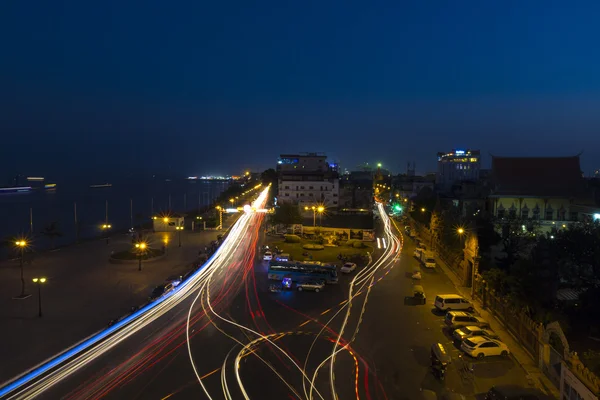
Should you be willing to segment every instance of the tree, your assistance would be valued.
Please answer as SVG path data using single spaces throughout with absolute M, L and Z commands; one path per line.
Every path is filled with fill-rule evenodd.
M 50 239 L 53 250 L 55 247 L 55 242 L 56 238 L 64 236 L 63 235 L 63 234 L 59 229 L 58 221 L 54 221 L 44 227 L 44 228 L 41 232 L 42 235 L 45 236 Z
M 284 202 L 279 205 L 275 210 L 271 217 L 271 223 L 277 225 L 285 225 L 286 227 L 290 225 L 302 223 L 302 217 L 298 206 L 292 203 Z
M 261 173 L 261 180 L 263 184 L 267 185 L 270 183 L 274 185 L 277 183 L 278 177 L 278 173 L 273 168 L 269 168 Z

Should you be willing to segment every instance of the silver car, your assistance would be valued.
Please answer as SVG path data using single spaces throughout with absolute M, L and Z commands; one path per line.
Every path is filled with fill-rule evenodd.
M 461 342 L 466 339 L 471 337 L 478 336 L 483 336 L 492 339 L 500 339 L 493 331 L 476 326 L 464 326 L 464 327 L 457 329 L 453 332 L 453 338 L 457 341 Z
M 325 285 L 325 283 L 321 282 L 312 281 L 310 282 L 299 282 L 297 285 L 297 289 L 298 291 L 311 290 L 317 292 L 318 292 L 324 289 Z

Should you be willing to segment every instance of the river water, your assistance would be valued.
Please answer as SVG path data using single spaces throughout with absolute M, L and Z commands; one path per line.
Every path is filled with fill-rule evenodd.
M 81 239 L 96 237 L 101 235 L 101 227 L 107 220 L 113 231 L 122 230 L 150 221 L 151 216 L 171 211 L 180 212 L 192 210 L 209 205 L 223 191 L 228 187 L 229 182 L 210 181 L 210 182 L 179 179 L 170 181 L 160 180 L 134 180 L 119 182 L 113 182 L 111 187 L 99 188 L 90 188 L 89 184 L 60 184 L 52 191 L 42 189 L 26 193 L 0 195 L 0 239 L 23 235 L 30 238 L 36 250 L 47 249 L 50 245 L 50 240 L 39 235 L 49 223 L 57 222 L 61 237 L 56 238 L 55 244 L 59 246 L 69 244 L 75 241 L 76 233 L 76 217 L 80 227 L 79 235 Z M 7 255 L 6 247 L 0 255 Z

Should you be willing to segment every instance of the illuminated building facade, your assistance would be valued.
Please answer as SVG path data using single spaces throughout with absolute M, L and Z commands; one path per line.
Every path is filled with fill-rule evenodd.
M 450 152 L 438 152 L 437 156 L 438 160 L 438 165 L 436 177 L 436 185 L 440 191 L 449 191 L 454 184 L 466 181 L 478 181 L 481 165 L 481 156 L 479 150 L 465 150 L 455 149 Z
M 328 164 L 326 155 L 322 153 L 301 153 L 297 154 L 284 154 L 278 159 L 277 168 L 279 176 L 277 202 L 291 202 L 302 207 L 321 204 L 329 208 L 337 208 L 339 204 L 339 181 L 337 164 Z

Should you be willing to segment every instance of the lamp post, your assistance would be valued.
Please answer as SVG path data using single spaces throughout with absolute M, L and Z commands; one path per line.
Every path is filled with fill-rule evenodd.
M 306 206 L 304 207 L 305 211 L 311 210 L 312 208 L 313 214 L 313 228 L 316 227 L 316 207 L 314 206 L 310 207 Z
M 177 226 L 176 229 L 178 232 L 178 247 L 181 247 L 181 233 L 184 229 L 184 227 L 182 226 Z
M 322 216 L 325 209 L 325 207 L 323 206 L 318 206 L 317 209 L 318 214 L 319 212 L 320 220 L 320 226 L 322 226 Z
M 234 198 L 230 198 L 230 200 L 228 200 L 232 203 L 231 204 L 233 208 L 235 200 Z
M 110 230 L 112 226 L 109 224 L 106 223 L 102 225 L 101 228 L 103 230 L 105 237 L 107 246 L 109 243 L 109 230 Z
M 138 242 L 140 243 L 136 243 L 135 246 L 137 248 L 138 256 L 138 271 L 142 271 L 142 256 L 145 251 L 147 247 L 147 244 L 144 242 Z
M 29 295 L 25 293 L 24 267 L 24 251 L 27 246 L 27 242 L 26 241 L 21 239 L 16 241 L 15 244 L 19 250 L 20 252 L 20 268 L 21 290 L 21 294 L 17 297 L 22 299 L 25 298 L 29 297 Z
M 33 278 L 33 282 L 38 285 L 38 313 L 39 317 L 42 317 L 42 303 L 41 290 L 41 286 L 45 283 L 47 279 L 44 277 L 40 277 L 42 278 Z

